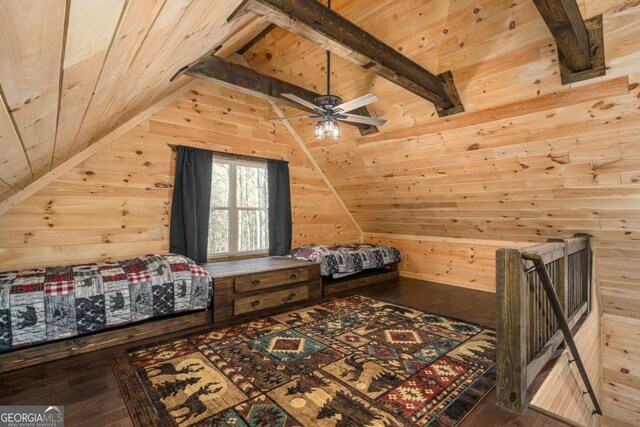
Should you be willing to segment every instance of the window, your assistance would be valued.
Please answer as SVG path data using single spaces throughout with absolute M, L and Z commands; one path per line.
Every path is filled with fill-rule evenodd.
M 214 257 L 264 252 L 268 250 L 268 186 L 266 163 L 262 163 L 218 158 L 214 158 L 212 172 L 211 212 L 210 214 L 208 252 L 210 257 Z

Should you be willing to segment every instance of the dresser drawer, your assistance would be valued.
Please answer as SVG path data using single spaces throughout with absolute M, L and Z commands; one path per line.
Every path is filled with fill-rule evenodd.
M 308 285 L 299 285 L 278 291 L 239 298 L 234 301 L 234 315 L 239 315 L 279 306 L 295 302 L 307 300 L 309 297 Z
M 237 277 L 235 279 L 235 294 L 255 291 L 295 283 L 307 281 L 309 277 L 309 271 L 305 268 L 296 268 L 260 273 Z

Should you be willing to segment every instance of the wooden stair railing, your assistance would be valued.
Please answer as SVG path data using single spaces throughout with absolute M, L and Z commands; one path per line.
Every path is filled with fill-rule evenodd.
M 585 386 L 587 390 L 582 394 L 588 394 L 594 407 L 593 414 L 603 415 L 601 409 L 576 345 L 574 341 L 573 336 L 563 309 L 556 293 L 555 288 L 548 271 L 541 256 L 534 254 L 525 253 L 522 257 L 534 263 L 534 269 L 536 270 L 541 281 L 546 295 L 557 319 L 565 340 L 573 358 L 569 363 L 575 363 Z
M 546 243 L 522 249 L 501 249 L 496 252 L 497 330 L 497 401 L 499 405 L 516 412 L 522 412 L 527 406 L 527 390 L 546 364 L 553 358 L 561 344 L 566 341 L 571 351 L 581 376 L 594 407 L 594 413 L 600 414 L 600 408 L 573 341 L 571 330 L 581 318 L 589 313 L 591 306 L 591 255 L 590 235 L 576 235 L 567 239 L 551 239 Z

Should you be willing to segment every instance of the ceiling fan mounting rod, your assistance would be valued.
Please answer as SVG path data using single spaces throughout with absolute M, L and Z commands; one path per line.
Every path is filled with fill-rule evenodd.
M 331 54 L 329 50 L 326 51 L 327 59 L 327 96 L 331 95 L 330 94 L 330 88 L 331 68 Z
M 315 138 L 320 139 L 329 136 L 335 140 L 340 138 L 340 127 L 338 122 L 365 124 L 373 126 L 378 126 L 386 124 L 386 120 L 374 118 L 367 115 L 355 114 L 349 114 L 349 112 L 360 109 L 381 99 L 372 93 L 369 93 L 347 102 L 343 102 L 340 97 L 331 94 L 331 53 L 329 49 L 326 49 L 327 65 L 326 64 L 327 79 L 327 91 L 325 96 L 316 96 L 312 103 L 296 95 L 287 93 L 281 95 L 315 112 L 310 115 L 283 117 L 271 120 L 279 120 L 293 118 L 320 118 L 315 127 Z M 327 7 L 331 11 L 331 0 L 327 0 Z
M 326 50 L 327 60 L 327 96 L 331 95 L 330 94 L 330 88 L 331 68 L 331 53 L 329 49 Z M 328 9 L 331 10 L 331 0 L 328 0 Z

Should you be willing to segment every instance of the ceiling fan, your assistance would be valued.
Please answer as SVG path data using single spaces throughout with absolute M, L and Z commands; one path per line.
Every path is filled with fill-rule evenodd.
M 343 102 L 341 98 L 330 93 L 331 75 L 331 54 L 327 49 L 327 95 L 315 98 L 314 104 L 296 95 L 287 93 L 281 95 L 315 112 L 313 114 L 301 115 L 269 119 L 273 121 L 304 118 L 322 118 L 318 122 L 315 129 L 315 135 L 316 139 L 321 139 L 325 137 L 330 137 L 336 140 L 340 138 L 340 129 L 338 121 L 348 122 L 378 126 L 384 125 L 387 121 L 383 119 L 352 114 L 348 114 L 349 112 L 365 106 L 377 101 L 380 99 L 376 94 L 369 93 L 350 101 Z M 331 9 L 331 0 L 328 0 L 328 8 Z

